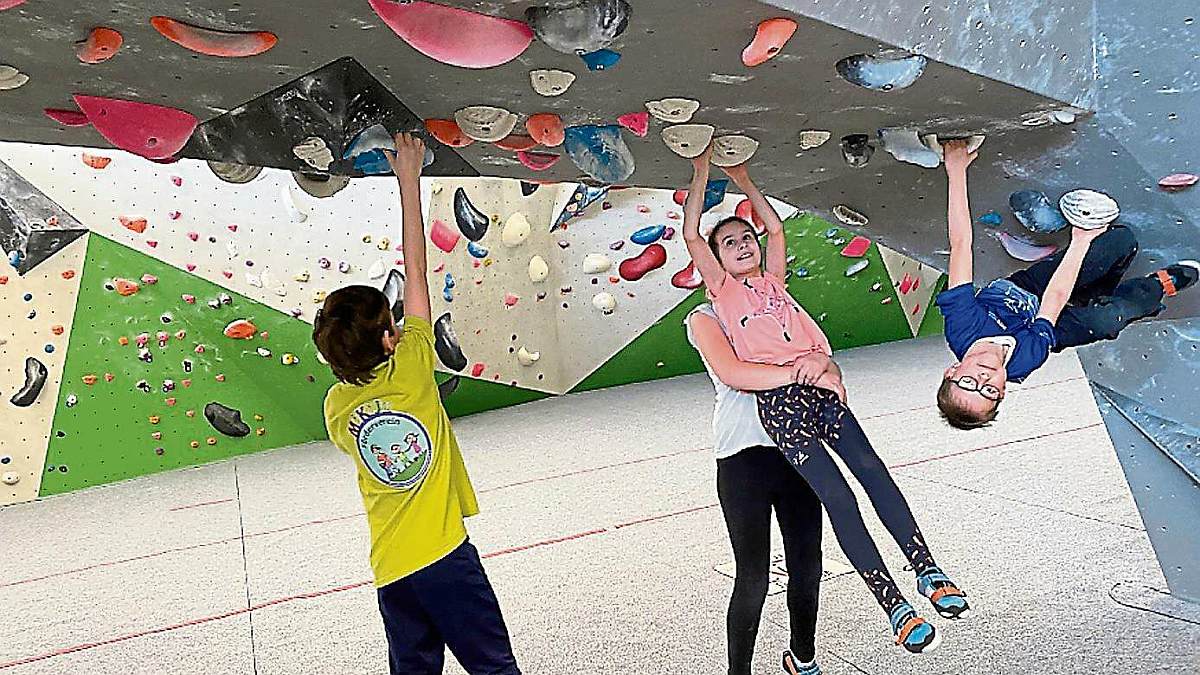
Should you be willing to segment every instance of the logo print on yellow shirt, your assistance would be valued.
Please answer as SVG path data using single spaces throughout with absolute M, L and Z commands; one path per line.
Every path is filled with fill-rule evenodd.
M 432 444 L 428 432 L 415 418 L 404 413 L 383 409 L 383 403 L 375 401 L 376 412 L 359 409 L 353 417 L 349 427 L 351 435 L 355 437 L 360 457 L 368 472 L 381 483 L 398 490 L 408 491 L 418 485 L 428 472 L 433 460 Z

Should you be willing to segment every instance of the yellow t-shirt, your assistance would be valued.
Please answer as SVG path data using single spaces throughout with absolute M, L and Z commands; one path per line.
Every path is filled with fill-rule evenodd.
M 337 382 L 328 390 L 324 405 L 326 427 L 333 444 L 356 460 L 358 480 L 371 532 L 371 561 L 377 586 L 383 586 L 432 564 L 458 547 L 466 538 L 465 518 L 478 513 L 477 501 L 447 415 L 441 403 L 434 376 L 434 339 L 431 324 L 420 317 L 407 316 L 393 357 L 373 371 L 374 379 L 361 387 Z

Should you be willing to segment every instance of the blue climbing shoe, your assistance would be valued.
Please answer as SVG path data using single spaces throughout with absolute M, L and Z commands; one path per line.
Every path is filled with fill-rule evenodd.
M 932 605 L 939 615 L 945 618 L 954 619 L 962 618 L 968 613 L 970 608 L 964 593 L 954 585 L 948 577 L 938 569 L 935 568 L 917 577 L 917 592 L 929 599 Z
M 890 619 L 897 644 L 902 646 L 908 651 L 915 654 L 931 652 L 940 645 L 941 639 L 934 626 L 919 616 L 910 604 L 904 601 L 891 612 Z
M 800 662 L 788 649 L 783 652 L 782 663 L 783 672 L 789 675 L 821 675 L 822 672 L 815 660 L 809 663 Z

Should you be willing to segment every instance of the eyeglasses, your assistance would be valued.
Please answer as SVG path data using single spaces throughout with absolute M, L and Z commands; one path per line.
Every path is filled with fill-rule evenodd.
M 980 384 L 975 378 L 968 376 L 963 376 L 955 380 L 950 380 L 953 384 L 964 391 L 973 392 L 977 392 L 986 399 L 996 402 L 1001 401 L 1004 397 L 1001 391 L 993 385 L 989 384 Z

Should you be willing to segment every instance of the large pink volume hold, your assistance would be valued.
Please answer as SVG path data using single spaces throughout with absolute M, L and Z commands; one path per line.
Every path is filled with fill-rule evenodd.
M 534 36 L 532 29 L 523 22 L 495 17 L 466 10 L 422 1 L 400 3 L 389 0 L 369 0 L 371 6 L 380 18 L 401 38 L 418 51 L 440 62 L 460 67 L 477 69 L 497 66 L 516 58 L 529 46 Z
M 168 107 L 132 101 L 84 95 L 75 95 L 73 100 L 99 133 L 116 147 L 152 160 L 169 159 L 186 145 L 198 123 L 197 117 L 185 111 Z

